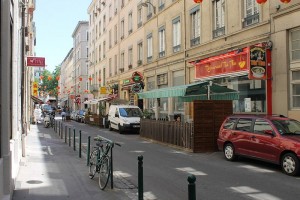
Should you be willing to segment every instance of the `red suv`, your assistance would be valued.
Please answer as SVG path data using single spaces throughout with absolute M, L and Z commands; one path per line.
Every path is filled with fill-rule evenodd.
M 223 151 L 226 159 L 230 161 L 234 161 L 238 155 L 245 156 L 278 164 L 282 167 L 284 173 L 293 176 L 297 175 L 299 171 L 300 147 L 300 122 L 281 115 L 277 116 L 247 115 L 231 115 L 224 120 L 219 132 L 219 136 L 217 141 L 219 150 Z

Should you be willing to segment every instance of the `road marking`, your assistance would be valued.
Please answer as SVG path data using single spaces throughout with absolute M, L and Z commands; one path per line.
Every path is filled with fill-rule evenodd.
M 199 176 L 208 175 L 206 173 L 199 171 L 198 171 L 193 168 L 189 167 L 186 167 L 182 168 L 175 168 L 176 170 L 185 172 L 191 174 L 196 175 L 194 176 Z
M 182 151 L 180 151 L 172 150 L 171 153 L 178 154 L 187 155 L 187 153 Z
M 131 151 L 129 152 L 136 153 L 144 153 L 146 151 L 141 151 L 137 150 L 135 151 Z
M 52 152 L 51 147 L 49 146 L 47 147 L 49 154 L 50 155 L 54 155 Z
M 261 191 L 251 187 L 247 186 L 241 186 L 237 187 L 230 187 L 230 189 L 236 192 L 247 195 L 247 196 L 253 198 L 251 199 L 264 200 L 281 200 L 281 199 L 270 194 L 261 192 Z
M 265 169 L 249 165 L 242 165 L 238 167 L 243 168 L 245 168 L 251 171 L 265 173 L 274 173 L 275 171 Z
M 127 177 L 131 177 L 132 175 L 128 173 L 120 171 L 113 171 L 114 176 L 119 176 L 127 178 Z
M 149 191 L 150 192 L 144 192 L 143 195 L 145 200 L 156 200 L 157 198 L 153 193 Z

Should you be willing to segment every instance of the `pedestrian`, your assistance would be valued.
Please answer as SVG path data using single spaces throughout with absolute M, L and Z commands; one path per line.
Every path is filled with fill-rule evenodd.
M 61 115 L 62 117 L 62 121 L 65 121 L 66 119 L 66 112 L 64 111 L 62 111 Z

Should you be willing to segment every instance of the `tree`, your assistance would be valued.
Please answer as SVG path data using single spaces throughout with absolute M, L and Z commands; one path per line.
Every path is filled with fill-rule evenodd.
M 55 70 L 52 73 L 48 70 L 44 70 L 42 75 L 41 76 L 41 80 L 42 80 L 39 85 L 39 88 L 40 94 L 46 95 L 48 94 L 57 98 L 57 96 L 58 88 L 57 90 L 58 82 L 59 78 L 57 77 L 60 77 L 60 66 L 56 66 Z

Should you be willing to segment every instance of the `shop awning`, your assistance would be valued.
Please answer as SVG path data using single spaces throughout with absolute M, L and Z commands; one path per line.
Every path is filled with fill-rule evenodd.
M 192 83 L 194 84 L 183 85 L 171 87 L 158 89 L 153 90 L 140 93 L 138 93 L 138 95 L 139 99 L 156 98 L 176 97 L 184 96 L 185 94 L 186 88 L 189 86 L 195 85 L 200 83 Z
M 40 99 L 32 95 L 31 96 L 31 100 L 32 98 L 33 102 L 41 104 L 45 103 L 43 101 L 43 100 Z
M 138 94 L 139 99 L 156 98 L 179 97 L 179 100 L 183 102 L 191 102 L 194 100 L 204 100 L 208 98 L 208 85 L 210 88 L 210 99 L 213 100 L 235 100 L 239 99 L 238 91 L 227 88 L 216 84 L 211 84 L 213 85 L 209 86 L 209 82 L 198 82 L 191 84 L 178 86 L 153 90 L 144 92 Z
M 216 84 L 212 83 L 213 84 L 209 85 L 211 83 L 207 82 L 204 82 L 191 86 L 186 87 L 185 95 L 179 98 L 180 101 L 185 102 L 191 102 L 195 100 L 207 100 L 208 98 L 208 90 L 210 90 L 210 100 L 238 100 L 239 98 L 239 92 L 235 90 Z

